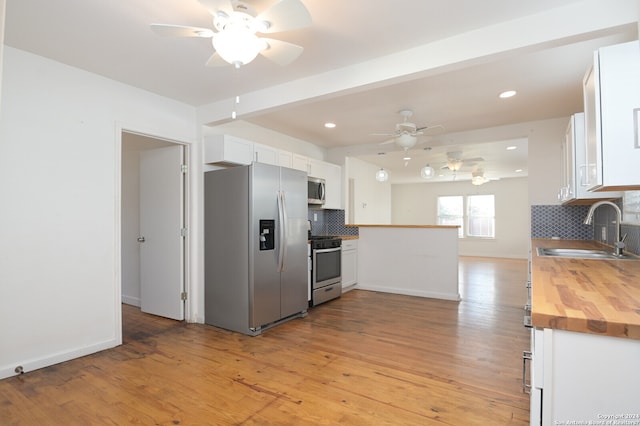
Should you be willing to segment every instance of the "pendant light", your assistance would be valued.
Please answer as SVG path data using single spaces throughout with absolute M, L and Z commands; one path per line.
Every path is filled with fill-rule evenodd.
M 422 168 L 421 169 L 421 177 L 425 179 L 429 179 L 434 177 L 435 175 L 435 170 L 428 164 Z
M 378 171 L 377 171 L 375 176 L 376 180 L 380 182 L 384 182 L 388 180 L 389 176 L 388 172 L 382 168 Z

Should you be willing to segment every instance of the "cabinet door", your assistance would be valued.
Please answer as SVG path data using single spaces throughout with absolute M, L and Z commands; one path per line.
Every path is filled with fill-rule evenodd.
M 352 286 L 357 283 L 357 241 L 350 240 L 346 241 L 343 241 L 342 260 L 342 288 L 344 289 Z
M 562 145 L 562 186 L 559 192 L 559 200 L 564 203 L 571 201 L 575 198 L 575 180 L 574 161 L 575 157 L 574 148 L 574 117 L 572 117 L 565 133 L 565 138 Z
M 278 165 L 282 166 L 283 167 L 292 168 L 292 163 L 293 155 L 290 151 L 279 150 L 278 153 Z
M 569 127 L 567 131 L 567 139 L 571 144 L 571 152 L 573 153 L 574 161 L 571 171 L 573 175 L 571 181 L 572 183 L 573 195 L 572 199 L 579 201 L 585 200 L 614 199 L 622 197 L 622 192 L 603 191 L 591 192 L 587 190 L 587 185 L 586 180 L 588 167 L 586 158 L 585 125 L 584 113 L 573 114 L 571 118 Z
M 295 169 L 303 171 L 309 173 L 309 161 L 308 157 L 297 154 L 293 154 L 292 161 L 292 168 Z
M 602 173 L 601 168 L 597 166 L 601 161 L 601 156 L 599 140 L 600 124 L 599 106 L 600 102 L 599 91 L 596 89 L 598 68 L 598 57 L 596 53 L 594 60 L 594 66 L 590 67 L 583 81 L 585 125 L 585 159 L 586 163 L 585 168 L 585 185 L 588 190 L 602 184 Z
M 323 208 L 328 209 L 343 209 L 342 196 L 342 167 L 331 163 L 325 163 L 324 170 L 325 176 L 321 176 L 326 180 L 326 199 Z
M 275 165 L 279 165 L 279 154 L 278 150 L 272 147 L 255 143 L 254 146 L 254 161 L 261 163 Z
M 638 138 L 638 122 L 640 115 L 640 42 L 635 41 L 599 49 L 594 56 L 594 65 L 585 76 L 584 83 L 588 175 L 589 191 L 640 189 L 640 150 L 640 142 Z
M 246 165 L 253 163 L 253 151 L 254 147 L 252 142 L 239 138 L 228 135 L 211 135 L 204 138 L 204 163 L 211 164 Z
M 309 176 L 326 179 L 327 173 L 327 163 L 319 160 L 311 159 L 311 157 L 308 161 L 309 167 Z

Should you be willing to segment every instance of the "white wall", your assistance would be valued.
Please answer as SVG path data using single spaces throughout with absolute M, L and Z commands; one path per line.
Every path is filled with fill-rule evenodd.
M 527 258 L 529 241 L 530 219 L 527 190 L 528 186 L 527 178 L 513 178 L 497 181 L 492 181 L 480 186 L 474 186 L 468 181 L 441 183 L 393 184 L 391 191 L 392 205 L 392 224 L 437 224 L 437 196 L 491 194 L 495 194 L 496 222 L 496 239 L 476 239 L 464 238 L 459 240 L 459 254 L 465 256 L 478 256 L 516 258 Z
M 379 168 L 373 164 L 351 157 L 345 159 L 344 165 L 347 182 L 351 181 L 351 187 L 352 191 L 347 191 L 347 197 L 352 197 L 344 204 L 348 207 L 345 217 L 353 218 L 353 224 L 391 224 L 391 185 L 388 181 L 384 182 L 380 182 L 375 179 L 375 175 Z
M 529 133 L 528 156 L 529 182 L 529 205 L 552 205 L 559 204 L 557 196 L 559 189 L 562 185 L 562 160 L 561 147 L 564 140 L 566 130 L 570 117 L 567 117 L 533 123 Z
M 136 130 L 147 129 L 153 134 L 190 143 L 196 141 L 194 108 L 56 62 L 5 46 L 2 76 L 2 111 L 0 117 L 0 197 L 3 205 L 0 211 L 0 349 L 0 378 L 14 374 L 14 368 L 20 364 L 27 371 L 117 345 L 121 339 L 120 290 L 120 127 Z M 192 181 L 192 189 L 197 190 L 197 181 Z

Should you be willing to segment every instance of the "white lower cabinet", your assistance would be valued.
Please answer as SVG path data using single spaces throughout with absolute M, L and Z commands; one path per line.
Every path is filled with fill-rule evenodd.
M 358 240 L 342 240 L 342 256 L 341 260 L 342 264 L 342 286 L 343 292 L 352 289 L 357 283 L 357 257 Z
M 532 355 L 533 361 L 532 366 L 531 425 L 581 424 L 640 424 L 640 406 L 637 387 L 640 382 L 640 340 L 630 339 L 551 329 L 535 329 L 533 337 Z

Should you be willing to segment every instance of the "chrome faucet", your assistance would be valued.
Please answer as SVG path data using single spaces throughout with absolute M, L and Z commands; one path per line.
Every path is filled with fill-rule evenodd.
M 600 201 L 595 203 L 591 206 L 585 219 L 583 224 L 587 225 L 591 224 L 595 210 L 602 205 L 609 205 L 613 207 L 616 213 L 616 238 L 614 243 L 615 251 L 615 255 L 619 256 L 623 254 L 623 250 L 625 246 L 624 240 L 627 238 L 625 234 L 621 239 L 621 229 L 622 213 L 619 207 L 615 203 L 608 201 Z

